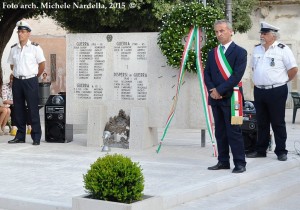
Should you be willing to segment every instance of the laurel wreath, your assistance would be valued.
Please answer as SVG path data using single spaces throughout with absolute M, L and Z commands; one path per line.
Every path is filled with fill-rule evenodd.
M 202 46 L 201 50 L 202 54 L 202 61 L 205 66 L 208 51 L 216 46 L 217 46 L 218 42 L 215 36 L 213 25 L 215 20 L 224 18 L 223 17 L 222 11 L 219 10 L 213 7 L 213 5 L 209 5 L 205 7 L 202 3 L 191 2 L 183 5 L 179 5 L 173 9 L 171 13 L 164 16 L 163 23 L 158 36 L 158 44 L 160 49 L 162 53 L 167 59 L 167 64 L 175 68 L 179 68 L 180 66 L 181 59 L 184 49 L 184 38 L 188 35 L 189 31 L 192 26 L 197 26 L 202 28 L 205 32 L 205 36 L 204 38 L 205 42 Z M 188 59 L 186 63 L 186 70 L 190 72 L 197 72 L 196 65 L 196 55 L 194 49 L 190 49 L 188 53 Z

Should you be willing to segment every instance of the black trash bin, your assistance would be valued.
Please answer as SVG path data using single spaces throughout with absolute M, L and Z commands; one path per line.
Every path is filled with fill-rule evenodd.
M 45 83 L 39 83 L 39 104 L 40 106 L 44 106 L 46 103 L 50 95 L 50 90 L 51 82 L 47 82 Z

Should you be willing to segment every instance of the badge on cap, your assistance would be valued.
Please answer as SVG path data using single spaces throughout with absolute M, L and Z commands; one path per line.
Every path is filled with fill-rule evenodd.
M 267 32 L 271 31 L 278 32 L 279 30 L 279 28 L 274 26 L 270 24 L 265 22 L 261 22 L 261 27 L 260 32 Z

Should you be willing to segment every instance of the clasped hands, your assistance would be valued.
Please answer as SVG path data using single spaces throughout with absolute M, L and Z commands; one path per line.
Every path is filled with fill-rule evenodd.
M 214 89 L 210 89 L 210 97 L 217 100 L 220 99 L 222 99 L 222 97 L 218 92 L 216 89 L 217 88 L 212 88 Z

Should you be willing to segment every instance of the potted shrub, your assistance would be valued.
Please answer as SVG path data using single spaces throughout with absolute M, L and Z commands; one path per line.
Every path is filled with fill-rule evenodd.
M 91 166 L 86 175 L 83 175 L 84 182 L 84 186 L 88 194 L 88 195 L 73 198 L 72 210 L 80 210 L 109 209 L 111 210 L 116 209 L 120 210 L 125 209 L 141 209 L 145 210 L 150 209 L 161 209 L 162 203 L 161 198 L 143 195 L 144 185 L 144 178 L 141 166 L 137 163 L 132 162 L 130 158 L 119 154 L 110 155 L 108 153 L 106 156 L 98 158 Z

